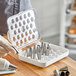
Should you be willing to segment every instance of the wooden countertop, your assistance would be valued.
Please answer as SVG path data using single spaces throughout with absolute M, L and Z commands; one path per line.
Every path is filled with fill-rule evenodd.
M 70 75 L 71 76 L 76 76 L 76 61 L 72 60 L 71 58 L 67 57 L 51 65 L 45 68 L 41 68 L 28 63 L 22 61 L 18 59 L 18 55 L 16 54 L 17 55 L 13 54 L 9 53 L 11 54 L 9 54 L 5 57 L 3 58 L 5 58 L 13 64 L 17 66 L 17 68 L 16 73 L 9 74 L 5 75 L 0 75 L 3 76 L 54 76 L 53 72 L 55 69 L 59 69 L 67 65 L 69 67 Z

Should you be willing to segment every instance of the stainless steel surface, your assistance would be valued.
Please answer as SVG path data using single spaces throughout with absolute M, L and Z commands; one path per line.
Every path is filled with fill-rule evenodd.
M 8 69 L 10 70 L 14 70 L 18 68 L 14 65 L 12 64 L 10 64 Z

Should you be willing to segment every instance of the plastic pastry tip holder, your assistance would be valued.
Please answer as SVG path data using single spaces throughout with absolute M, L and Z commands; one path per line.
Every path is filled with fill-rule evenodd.
M 33 43 L 37 44 L 37 46 L 40 42 L 38 39 L 39 35 L 36 27 L 36 20 L 34 11 L 32 9 L 30 10 L 26 10 L 28 11 L 21 12 L 13 16 L 9 17 L 7 21 L 9 31 L 8 29 L 8 36 L 9 40 L 12 44 L 13 46 L 17 46 L 17 49 L 19 53 L 18 56 L 19 54 L 19 59 L 23 61 L 27 62 L 40 67 L 46 67 L 65 57 L 68 56 L 69 52 L 68 49 L 66 49 L 62 47 L 51 44 L 49 44 L 52 49 L 57 50 L 61 50 L 61 55 L 59 52 L 57 56 L 56 54 L 53 58 L 50 56 L 51 54 L 50 52 L 49 56 L 40 55 L 42 54 L 37 52 L 38 58 L 42 60 L 34 59 L 33 58 L 35 57 L 32 58 L 32 54 L 31 54 L 32 52 L 31 49 L 29 54 L 27 53 L 29 52 L 27 50 L 26 52 L 28 55 L 27 56 L 24 56 L 22 49 L 23 48 L 32 44 Z M 28 57 L 29 55 L 30 54 L 31 56 L 31 58 Z M 35 56 L 35 54 L 33 54 L 33 56 Z M 47 42 L 46 45 L 48 44 Z M 58 52 L 60 51 L 55 51 Z M 48 54 L 47 52 L 46 55 Z M 34 51 L 33 53 L 35 53 Z

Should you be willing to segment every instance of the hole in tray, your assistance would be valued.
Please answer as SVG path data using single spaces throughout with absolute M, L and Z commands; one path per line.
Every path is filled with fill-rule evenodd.
M 24 19 L 23 23 L 25 26 L 26 23 Z
M 22 20 L 22 16 L 20 16 L 20 20 Z
M 13 39 L 14 42 L 16 40 L 14 36 Z
M 33 40 L 35 37 L 35 35 L 32 35 Z
M 19 26 L 21 26 L 21 22 L 19 22 Z
M 20 42 L 21 46 L 23 43 L 23 41 L 21 39 Z
M 30 23 L 30 21 L 31 20 L 27 19 L 27 23 Z
M 34 34 L 35 33 L 35 29 L 33 29 Z
M 28 25 L 26 25 L 26 29 L 29 29 Z
M 24 18 L 26 18 L 26 14 L 24 14 Z
M 14 23 L 14 19 L 12 19 L 11 22 Z
M 31 39 L 29 35 L 28 40 L 32 40 Z
M 17 39 L 20 39 L 19 35 L 17 35 Z
M 22 39 L 24 36 L 22 33 L 21 35 Z
M 32 34 L 32 32 L 33 31 L 29 30 L 29 33 Z
M 25 33 L 26 37 L 28 34 L 26 31 Z
M 31 29 L 33 26 L 31 23 L 30 25 Z
M 34 34 L 37 30 L 35 27 L 33 30 Z
M 20 29 L 18 29 L 18 33 L 20 33 Z
M 16 22 L 18 22 L 18 17 L 16 17 Z
M 11 26 L 11 30 L 13 30 L 13 26 Z
M 28 16 L 29 18 L 31 16 L 29 11 Z
M 14 32 L 15 36 L 16 34 L 16 29 Z
M 18 47 L 19 44 L 17 40 L 16 44 Z
M 17 28 L 17 24 L 15 24 L 15 28 Z
M 25 29 L 24 26 L 22 26 L 22 30 L 24 33 Z
M 32 23 L 34 20 L 32 16 L 31 19 Z
M 25 37 L 24 40 L 25 43 L 27 41 Z

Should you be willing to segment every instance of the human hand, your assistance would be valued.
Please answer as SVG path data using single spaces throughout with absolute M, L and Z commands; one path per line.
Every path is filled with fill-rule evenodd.
M 5 38 L 0 35 L 0 57 L 6 56 L 9 52 L 11 52 L 15 53 L 14 47 L 13 49 L 12 46 Z

